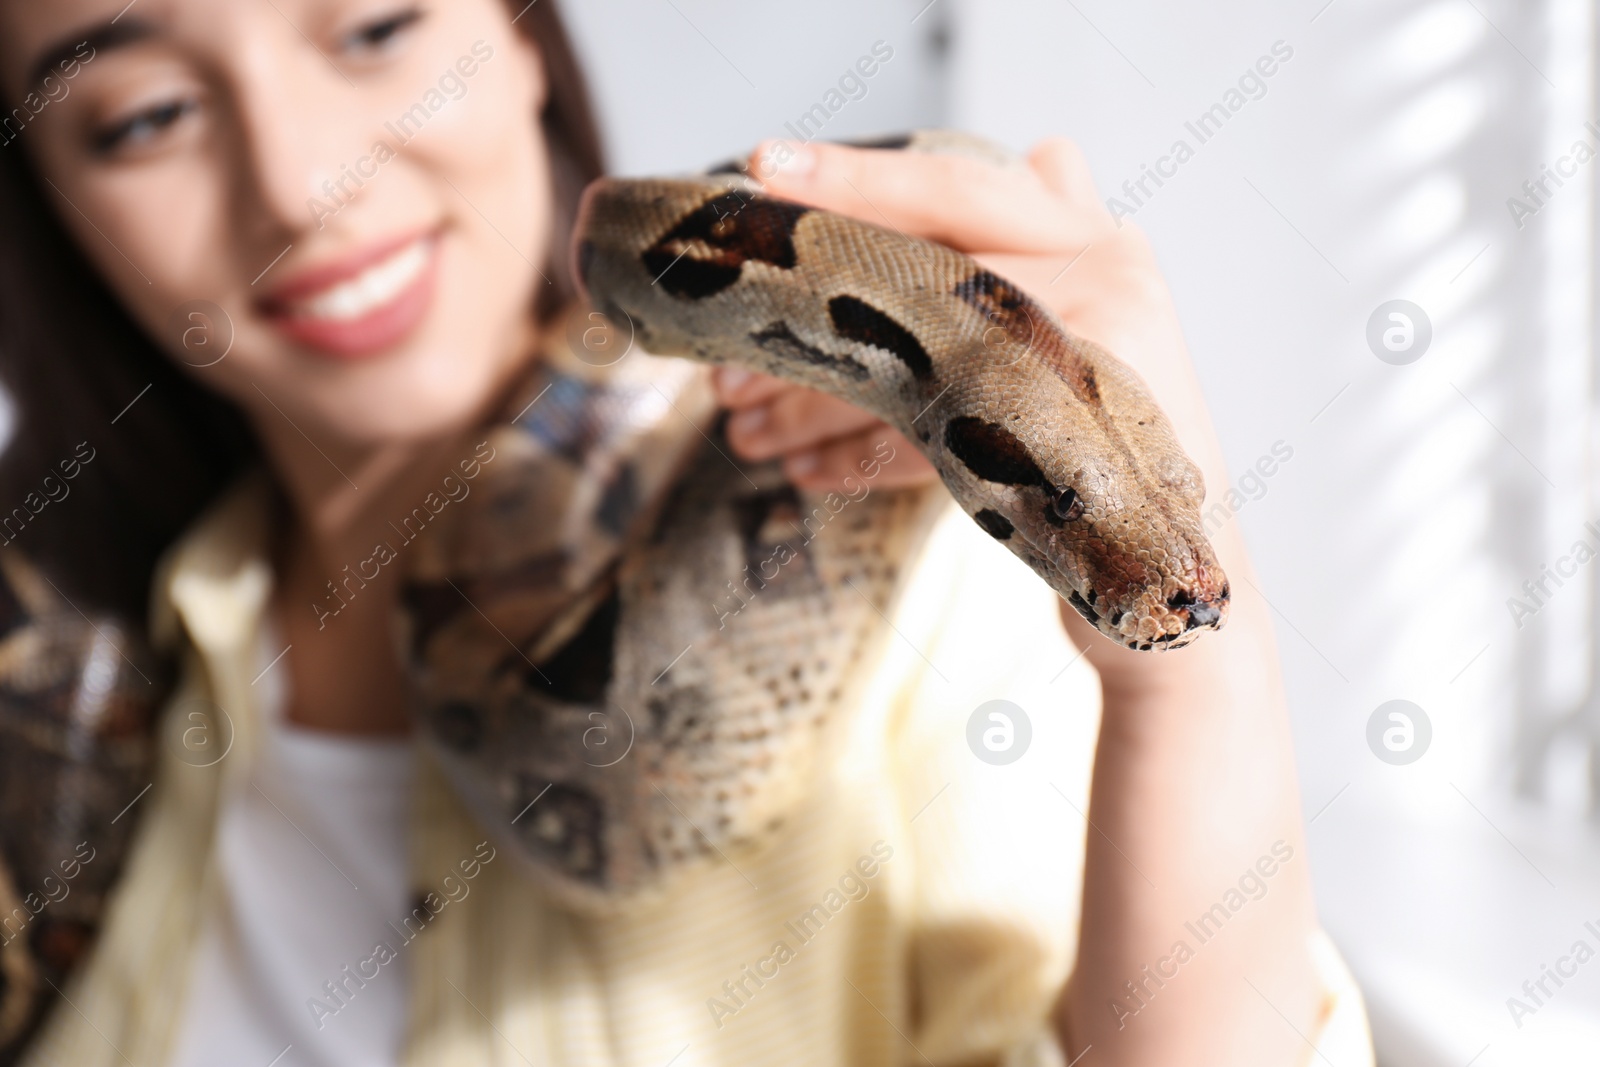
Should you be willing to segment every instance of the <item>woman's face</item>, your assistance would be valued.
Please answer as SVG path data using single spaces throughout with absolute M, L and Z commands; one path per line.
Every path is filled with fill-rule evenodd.
M 48 4 L 0 0 L 0 151 L 27 151 L 58 214 L 128 310 L 173 357 L 261 420 L 287 418 L 312 440 L 359 446 L 444 433 L 477 413 L 521 353 L 549 231 L 549 172 L 535 117 L 545 95 L 542 68 L 501 0 L 51 0 Z

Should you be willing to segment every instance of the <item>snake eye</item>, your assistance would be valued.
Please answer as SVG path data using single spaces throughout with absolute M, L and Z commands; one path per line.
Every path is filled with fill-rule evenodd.
M 1069 487 L 1060 490 L 1056 495 L 1052 503 L 1053 510 L 1056 516 L 1063 521 L 1070 521 L 1078 519 L 1085 510 L 1083 502 L 1073 488 Z

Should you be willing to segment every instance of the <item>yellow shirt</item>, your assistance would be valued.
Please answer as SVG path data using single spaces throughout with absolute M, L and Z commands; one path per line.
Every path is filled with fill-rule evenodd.
M 1100 705 L 1097 678 L 1062 635 L 1054 593 L 952 508 L 939 521 L 890 620 L 894 629 L 852 720 L 843 753 L 781 834 L 757 853 L 698 872 L 651 906 L 604 918 L 575 916 L 544 900 L 508 858 L 481 866 L 469 898 L 444 908 L 407 948 L 412 973 L 406 1064 L 434 1067 L 664 1067 L 933 1064 L 1063 1064 L 1047 1019 L 1075 955 L 1090 766 Z M 183 679 L 164 717 L 156 780 L 96 948 L 30 1052 L 28 1067 L 160 1067 L 171 1055 L 200 921 L 218 893 L 214 833 L 220 804 L 245 782 L 259 746 L 262 709 L 251 679 L 273 578 L 266 553 L 270 516 L 265 482 L 253 476 L 225 497 L 175 547 L 158 575 L 152 637 L 180 649 Z M 412 826 L 413 886 L 422 893 L 473 858 L 484 835 L 425 761 Z M 1330 944 L 1317 948 L 1334 1006 L 1316 1035 L 1317 1052 L 1343 1067 L 1373 1063 L 1361 997 Z M 968 747 L 967 721 L 980 703 L 1009 699 L 1027 712 L 1033 733 L 1025 755 L 1006 766 L 981 762 Z M 222 708 L 235 731 L 227 756 L 206 768 L 182 760 L 185 705 L 201 699 Z

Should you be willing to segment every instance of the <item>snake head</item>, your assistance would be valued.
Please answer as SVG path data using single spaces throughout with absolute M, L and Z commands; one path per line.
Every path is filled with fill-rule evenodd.
M 1011 549 L 1106 637 L 1126 647 L 1146 651 L 1176 649 L 1225 623 L 1231 592 L 1203 528 L 1200 509 L 1204 496 L 1203 476 L 1178 445 L 1171 427 L 1135 374 L 1103 352 L 1063 332 L 1062 342 L 1072 348 L 1074 374 L 1029 375 L 992 394 L 1017 400 L 986 405 L 984 415 L 954 415 L 943 422 L 941 473 L 969 514 L 988 533 Z M 1046 363 L 1058 369 L 1068 363 L 1047 353 Z

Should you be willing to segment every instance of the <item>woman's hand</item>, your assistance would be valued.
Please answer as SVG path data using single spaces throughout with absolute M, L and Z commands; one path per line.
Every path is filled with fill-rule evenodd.
M 1097 1064 L 1284 1064 L 1304 1055 L 1301 1035 L 1314 1031 L 1322 996 L 1307 944 L 1315 925 L 1287 721 L 1269 612 L 1260 596 L 1236 525 L 1225 525 L 1213 535 L 1218 556 L 1232 579 L 1233 602 L 1228 627 L 1180 650 L 1158 654 L 1129 651 L 1101 638 L 1070 609 L 1062 619 L 1101 677 L 1104 706 L 1093 781 L 1077 963 L 1056 1017 L 1070 1059 L 1093 1045 Z M 1229 480 L 1164 280 L 1140 230 L 1114 222 L 1099 201 L 1087 165 L 1074 145 L 1058 138 L 1040 143 L 1021 167 L 1001 168 L 970 159 L 823 145 L 803 146 L 767 179 L 769 193 L 954 246 L 1018 285 L 1054 311 L 1069 330 L 1106 348 L 1142 375 L 1214 493 Z M 724 400 L 737 409 L 729 439 L 745 454 L 822 457 L 797 480 L 807 488 L 848 471 L 889 428 L 844 404 L 767 378 L 723 382 Z M 1266 896 L 1240 915 L 1148 1003 L 1130 999 L 1127 987 L 1189 936 L 1185 923 L 1208 912 L 1222 892 L 1274 848 L 1291 852 Z M 782 154 L 767 146 L 752 158 L 752 172 L 766 177 Z
M 719 399 L 732 412 L 725 432 L 732 449 L 745 460 L 760 461 L 782 456 L 784 476 L 799 489 L 814 491 L 847 490 L 846 478 L 859 475 L 863 463 L 881 454 L 877 446 L 886 440 L 893 448 L 894 461 L 883 465 L 875 484 L 885 488 L 903 488 L 928 484 L 938 477 L 931 464 L 903 435 L 869 413 L 835 397 L 772 377 L 733 368 L 718 368 L 714 378 Z

